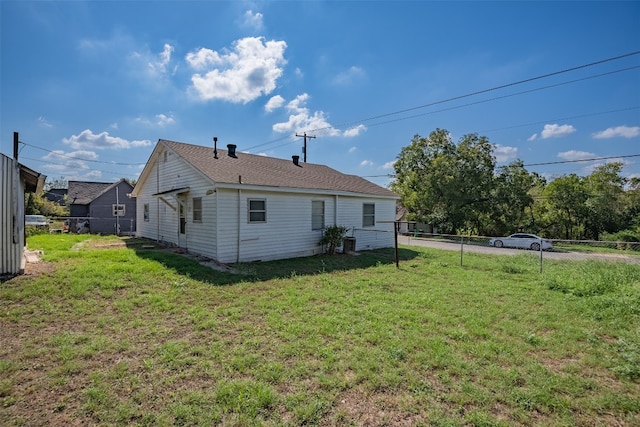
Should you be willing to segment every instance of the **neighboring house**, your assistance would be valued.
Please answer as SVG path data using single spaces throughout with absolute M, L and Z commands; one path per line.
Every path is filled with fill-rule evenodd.
M 66 201 L 65 199 L 68 192 L 67 188 L 53 188 L 48 190 L 44 192 L 44 197 L 51 202 L 55 203 L 61 206 L 66 206 Z
M 122 179 L 114 183 L 75 181 L 69 181 L 67 198 L 70 209 L 70 217 L 69 232 L 89 232 L 95 234 L 134 234 L 136 225 L 136 201 L 130 197 L 133 187 L 128 181 Z
M 356 239 L 356 250 L 390 247 L 394 246 L 394 224 L 397 194 L 359 177 L 344 174 L 326 166 L 299 162 L 299 156 L 293 156 L 293 161 L 237 152 L 234 145 L 228 145 L 228 151 L 160 139 L 152 153 L 133 191 L 133 195 L 137 200 L 138 217 L 137 235 L 180 247 L 192 252 L 226 263 L 281 259 L 321 254 L 324 250 L 319 243 L 325 226 L 336 225 L 348 227 L 350 236 Z
M 24 249 L 26 244 L 25 235 L 25 192 L 32 192 L 39 193 L 42 189 L 46 177 L 22 165 L 15 160 L 0 153 L 0 208 L 2 212 L 1 216 L 0 239 L 0 277 L 6 277 L 24 273 L 25 268 L 24 257 Z
M 408 209 L 399 201 L 396 210 L 396 220 L 398 223 L 398 231 L 400 234 L 407 235 L 412 234 L 416 236 L 419 236 L 427 234 L 438 234 L 439 232 L 438 227 L 431 224 L 424 223 L 408 220 Z

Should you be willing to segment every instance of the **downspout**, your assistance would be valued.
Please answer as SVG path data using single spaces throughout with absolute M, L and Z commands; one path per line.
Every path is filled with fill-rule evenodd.
M 241 221 L 241 189 L 238 189 L 237 208 L 237 261 L 235 262 L 239 263 L 240 261 L 240 253 L 241 235 L 240 231 Z
M 159 206 L 160 201 L 159 197 L 156 197 L 156 217 L 157 229 L 156 242 L 159 243 L 160 241 L 160 205 Z M 156 194 L 160 193 L 159 187 L 160 189 L 159 180 L 160 157 L 160 153 L 158 153 L 156 163 L 157 164 L 156 171 L 156 186 L 157 184 Z

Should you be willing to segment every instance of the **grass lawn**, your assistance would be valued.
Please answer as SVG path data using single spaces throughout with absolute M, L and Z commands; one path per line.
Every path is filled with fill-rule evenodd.
M 0 426 L 59 426 L 86 425 L 361 426 L 583 426 L 640 425 L 640 266 L 626 263 L 546 261 L 542 275 L 535 254 L 502 257 L 468 253 L 461 268 L 457 252 L 402 246 L 400 268 L 396 269 L 392 249 L 366 252 L 358 256 L 338 255 L 236 265 L 236 274 L 211 269 L 190 258 L 156 249 L 144 249 L 137 239 L 56 234 L 29 237 L 29 247 L 43 249 L 43 260 L 33 272 L 0 284 Z

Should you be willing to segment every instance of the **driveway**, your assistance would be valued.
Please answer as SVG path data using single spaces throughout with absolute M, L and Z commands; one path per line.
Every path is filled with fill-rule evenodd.
M 599 254 L 564 251 L 544 251 L 542 256 L 546 259 L 569 260 L 583 260 L 592 259 L 614 261 L 620 261 L 640 264 L 640 257 L 629 256 L 622 254 Z M 449 242 L 418 238 L 408 236 L 398 235 L 398 243 L 403 245 L 431 247 L 437 249 L 456 251 L 460 251 L 460 242 Z M 464 244 L 463 252 L 469 252 L 499 255 L 516 255 L 524 253 L 540 254 L 538 252 L 518 249 L 504 248 L 498 248 L 473 244 Z

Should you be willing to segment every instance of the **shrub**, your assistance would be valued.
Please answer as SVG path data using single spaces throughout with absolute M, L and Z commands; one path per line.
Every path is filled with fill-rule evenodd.
M 320 242 L 321 245 L 327 245 L 327 253 L 331 255 L 334 254 L 337 247 L 341 246 L 343 238 L 344 238 L 349 228 L 342 226 L 334 225 L 326 228 L 324 231 L 322 238 Z

